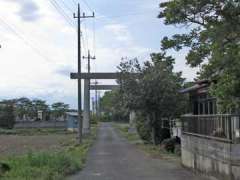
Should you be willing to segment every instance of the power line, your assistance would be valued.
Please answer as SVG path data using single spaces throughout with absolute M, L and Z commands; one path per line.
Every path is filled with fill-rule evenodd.
M 95 18 L 99 20 L 104 19 L 118 18 L 130 16 L 141 15 L 148 14 L 152 13 L 152 11 L 150 12 L 140 12 L 125 14 L 121 15 L 109 16 L 103 16 L 97 17 Z
M 78 5 L 78 3 L 74 0 L 72 0 L 72 1 L 74 5 Z
M 82 0 L 83 2 L 87 7 L 90 11 L 94 12 L 94 11 L 91 7 L 86 0 Z
M 73 13 L 73 9 L 70 8 L 67 3 L 66 4 L 64 0 L 58 0 L 61 1 L 63 5 L 66 9 L 72 13 Z
M 85 21 L 84 26 L 86 38 L 86 46 L 88 50 L 89 48 L 88 38 L 88 34 L 87 30 L 88 32 L 87 28 L 86 23 Z
M 52 5 L 57 11 L 65 20 L 69 25 L 75 28 L 74 22 L 72 20 L 66 13 L 62 7 L 54 0 L 51 0 L 49 1 Z
M 96 54 L 96 29 L 95 18 L 93 21 L 93 43 L 92 41 L 93 45 L 93 53 Z
M 11 32 L 21 40 L 28 46 L 36 53 L 44 59 L 49 62 L 49 61 L 53 61 L 52 60 L 48 58 L 48 57 L 41 53 L 41 51 L 37 48 L 33 46 L 30 42 L 26 40 L 24 36 L 18 33 L 12 26 L 7 23 L 1 18 L 0 19 L 0 20 L 4 25 L 7 31 L 8 30 L 10 32 Z

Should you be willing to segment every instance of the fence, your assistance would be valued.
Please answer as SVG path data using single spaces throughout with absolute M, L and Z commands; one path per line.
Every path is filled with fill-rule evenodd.
M 217 140 L 221 140 L 230 142 L 235 143 L 239 142 L 240 133 L 239 131 L 240 127 L 239 120 L 240 115 L 224 114 L 218 114 L 216 115 L 186 115 L 182 116 L 182 129 L 184 134 L 190 134 L 208 138 L 212 138 Z

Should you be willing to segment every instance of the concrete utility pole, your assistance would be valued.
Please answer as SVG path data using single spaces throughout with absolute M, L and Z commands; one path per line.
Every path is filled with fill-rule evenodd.
M 84 80 L 84 105 L 83 122 L 83 134 L 87 134 L 90 133 L 90 78 Z M 93 58 L 90 54 L 90 52 L 88 49 L 88 55 L 87 57 L 83 56 L 83 59 L 87 59 L 88 61 L 88 74 L 90 74 L 90 60 L 94 60 L 96 59 L 94 55 Z
M 96 116 L 99 118 L 97 111 L 98 113 L 98 104 L 97 106 L 98 102 L 98 97 L 97 90 L 95 90 L 95 108 Z M 95 85 L 99 84 L 98 83 L 96 79 L 95 81 Z
M 78 2 L 78 8 L 77 17 L 75 13 L 74 14 L 74 18 L 77 18 L 78 22 L 78 73 L 81 77 L 81 19 L 87 18 L 91 18 L 95 17 L 94 13 L 94 11 L 92 16 L 86 16 L 84 12 L 82 16 L 80 10 L 80 5 Z M 78 129 L 78 143 L 81 144 L 82 142 L 82 123 L 83 125 L 82 118 L 82 108 L 81 87 L 81 79 L 82 78 L 78 79 L 78 114 L 79 118 Z

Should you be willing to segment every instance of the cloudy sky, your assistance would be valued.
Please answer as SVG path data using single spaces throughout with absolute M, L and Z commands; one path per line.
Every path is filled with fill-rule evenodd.
M 14 98 L 23 96 L 31 98 L 41 98 L 46 100 L 49 104 L 55 101 L 62 101 L 71 105 L 71 107 L 76 107 L 77 101 L 76 96 L 77 88 L 77 82 L 69 79 L 69 72 L 76 71 L 77 59 L 77 47 L 76 20 L 72 19 L 72 14 L 76 9 L 76 4 L 78 0 L 0 0 L 0 42 L 1 46 L 0 53 L 0 99 Z M 87 19 L 82 22 L 83 32 L 83 54 L 84 56 L 89 48 L 93 54 L 98 58 L 92 62 L 92 71 L 104 72 L 102 71 L 114 72 L 122 57 L 137 57 L 141 61 L 147 60 L 150 52 L 158 52 L 160 49 L 160 41 L 162 37 L 167 36 L 186 31 L 183 27 L 165 26 L 161 20 L 156 18 L 159 12 L 158 5 L 160 1 L 156 0 L 79 0 L 81 6 L 81 10 L 89 14 L 94 10 L 96 15 L 96 19 Z M 185 78 L 192 80 L 195 76 L 196 69 L 191 69 L 185 65 L 185 56 L 186 52 L 179 52 L 169 51 L 176 59 L 175 71 L 182 71 Z M 86 71 L 86 63 L 83 63 L 83 71 Z M 107 84 L 112 82 L 101 81 L 100 84 Z

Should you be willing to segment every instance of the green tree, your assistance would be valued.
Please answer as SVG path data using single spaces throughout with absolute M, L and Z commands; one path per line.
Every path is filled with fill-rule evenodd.
M 62 102 L 55 102 L 57 103 L 53 103 L 51 106 L 52 111 L 51 111 L 55 119 L 56 119 L 63 116 L 64 117 L 65 117 L 65 113 L 69 110 L 69 105 Z
M 142 67 L 136 59 L 122 62 L 119 67 L 122 73 L 122 78 L 117 81 L 121 83 L 121 92 L 123 97 L 124 107 L 129 110 L 134 110 L 144 117 L 144 123 L 149 127 L 151 127 L 152 139 L 154 143 L 158 143 L 162 141 L 165 137 L 164 129 L 162 129 L 161 123 L 163 118 L 172 118 L 179 117 L 184 111 L 186 107 L 186 98 L 177 92 L 182 88 L 184 84 L 184 80 L 181 76 L 181 72 L 173 72 L 174 59 L 164 53 L 152 53 L 151 56 L 151 61 L 146 61 Z M 137 79 L 130 74 L 134 72 L 140 73 Z
M 23 98 L 16 99 L 15 102 L 15 108 L 16 116 L 17 116 L 21 119 L 25 118 L 23 117 L 25 116 L 27 118 L 31 118 L 31 119 L 35 117 L 35 115 L 33 105 L 31 100 L 25 97 L 21 97 Z
M 211 89 L 211 93 L 219 99 L 224 110 L 225 109 L 229 109 L 240 105 L 239 97 L 240 83 L 239 79 L 240 77 L 240 22 L 240 4 L 239 0 L 171 0 L 160 4 L 161 10 L 159 17 L 164 19 L 166 25 L 178 25 L 185 26 L 191 29 L 188 33 L 182 34 L 174 34 L 171 38 L 167 37 L 163 38 L 162 43 L 162 49 L 165 50 L 172 48 L 178 51 L 186 47 L 190 49 L 186 57 L 187 63 L 192 67 L 200 66 L 201 70 L 199 73 L 199 78 L 205 78 L 217 81 L 217 83 L 212 85 Z
M 14 126 L 15 121 L 14 108 L 14 101 L 10 100 L 5 100 L 1 102 L 0 103 L 0 127 L 7 128 L 13 128 Z
M 121 94 L 119 90 L 115 90 L 107 92 L 106 92 L 102 98 L 100 99 L 100 103 L 101 111 L 103 111 L 107 117 L 114 121 L 127 121 L 128 119 L 128 113 L 125 107 L 124 106 Z

